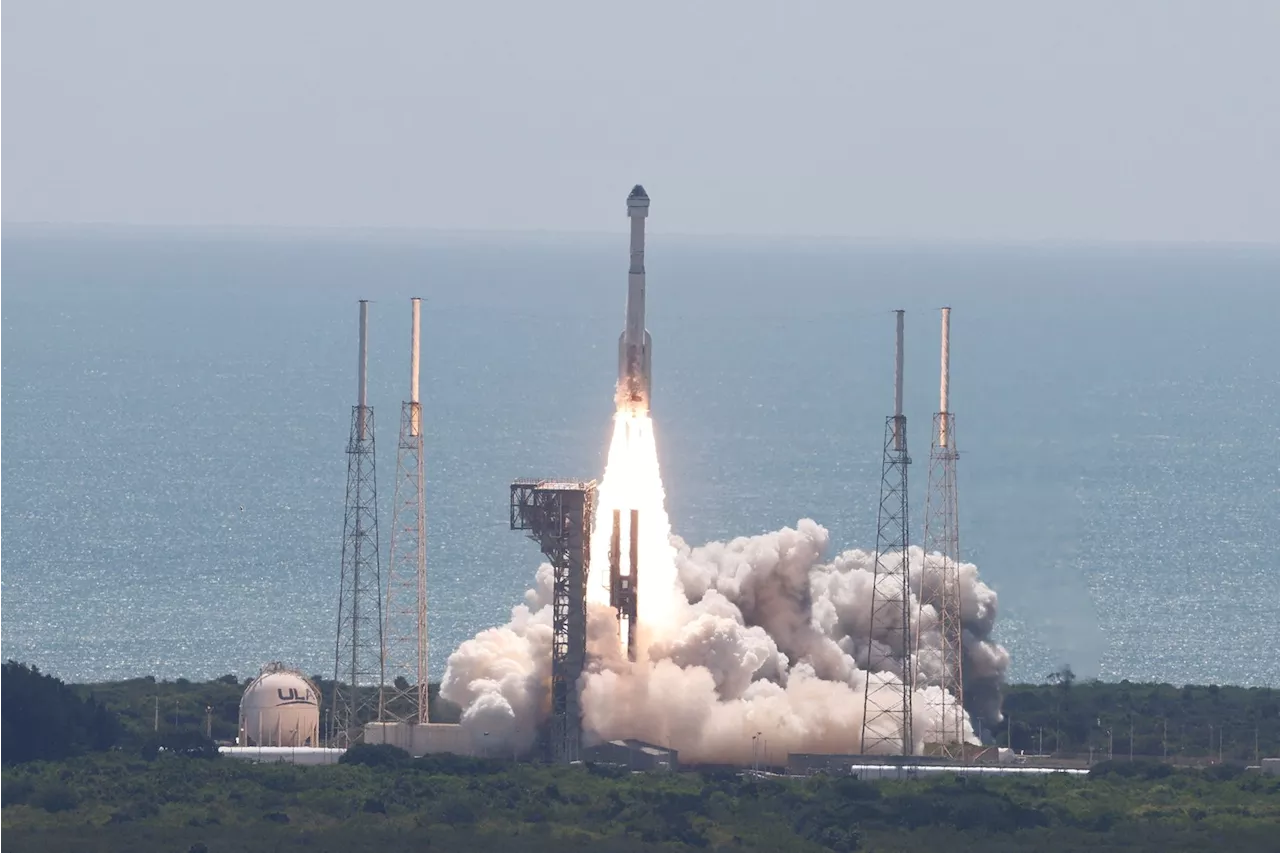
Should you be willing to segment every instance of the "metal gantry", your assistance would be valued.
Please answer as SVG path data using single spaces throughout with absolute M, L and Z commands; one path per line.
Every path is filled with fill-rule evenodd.
M 419 384 L 420 299 L 414 298 L 412 304 L 410 399 L 402 404 L 388 567 L 384 634 L 386 646 L 385 659 L 386 684 L 380 696 L 379 720 L 423 724 L 429 723 L 425 489 L 424 474 L 424 442 Z
M 386 680 L 379 716 L 380 720 L 428 724 L 428 658 L 426 564 L 425 556 L 426 540 L 423 438 L 420 427 L 420 402 L 404 402 L 402 408 L 388 568 L 385 618 Z
M 519 480 L 510 486 L 510 529 L 526 531 L 553 566 L 553 631 L 551 692 L 552 696 L 550 749 L 552 762 L 566 764 L 578 760 L 581 742 L 581 712 L 578 683 L 585 664 L 586 648 L 586 580 L 590 557 L 590 530 L 596 495 L 596 481 L 573 481 Z
M 384 656 L 375 442 L 374 410 L 367 405 L 367 300 L 360 300 L 358 403 L 352 410 L 351 430 L 347 446 L 348 468 L 335 651 L 332 734 L 337 746 L 346 746 L 356 741 L 363 724 L 375 718 L 384 683 Z
M 335 746 L 345 746 L 355 742 L 362 725 L 374 718 L 384 681 L 379 546 L 373 409 L 357 405 L 353 409 L 351 437 L 347 446 L 348 468 L 334 675 L 333 711 Z
M 912 720 L 911 621 L 909 571 L 908 454 L 905 417 L 902 413 L 903 342 L 904 313 L 896 310 L 895 413 L 886 419 L 872 593 L 870 610 L 867 665 L 868 677 L 864 700 L 861 752 L 909 755 L 913 752 Z M 893 673 L 897 678 L 876 678 L 875 673 Z
M 937 613 L 938 638 L 936 642 L 923 642 L 917 632 L 918 665 L 917 680 L 918 684 L 942 688 L 928 693 L 930 718 L 937 727 L 928 747 L 929 751 L 953 758 L 963 757 L 966 714 L 964 707 L 962 604 L 959 571 L 960 559 L 956 465 L 958 458 L 954 415 L 949 411 L 949 344 L 950 308 L 943 308 L 940 409 L 934 416 L 924 534 L 925 557 L 921 576 L 920 607 L 931 606 Z

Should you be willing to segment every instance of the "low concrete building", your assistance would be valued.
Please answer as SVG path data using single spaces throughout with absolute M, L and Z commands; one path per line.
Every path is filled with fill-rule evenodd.
M 1263 758 L 1260 763 L 1261 773 L 1280 776 L 1280 757 L 1274 757 L 1272 758 Z
M 675 771 L 678 767 L 678 752 L 674 750 L 632 739 L 608 741 L 582 750 L 582 761 L 616 765 L 639 771 Z
M 789 754 L 787 760 L 787 772 L 791 775 L 810 775 L 821 773 L 844 775 L 851 772 L 851 767 L 875 767 L 882 766 L 895 769 L 885 772 L 891 775 L 897 772 L 896 767 L 916 767 L 998 766 L 1016 763 L 1016 757 L 1009 749 L 994 747 L 979 747 L 975 745 L 968 748 L 965 760 L 950 760 L 936 757 L 916 756 L 911 757 L 852 754 L 817 754 L 795 753 Z

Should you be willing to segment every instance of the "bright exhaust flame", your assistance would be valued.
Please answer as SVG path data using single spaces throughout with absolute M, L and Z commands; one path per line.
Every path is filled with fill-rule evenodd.
M 588 588 L 588 604 L 610 605 L 608 558 L 614 510 L 620 510 L 622 554 L 621 565 L 623 575 L 631 573 L 629 553 L 631 510 L 639 510 L 638 581 L 637 615 L 640 629 L 636 656 L 643 660 L 651 639 L 666 635 L 673 624 L 678 598 L 675 550 L 670 541 L 670 524 L 665 508 L 665 497 L 657 455 L 652 418 L 647 414 L 637 414 L 622 408 L 616 414 L 604 477 L 598 489 L 591 545 L 592 562 Z

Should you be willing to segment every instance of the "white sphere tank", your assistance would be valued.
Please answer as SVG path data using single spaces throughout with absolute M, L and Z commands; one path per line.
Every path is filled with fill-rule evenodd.
M 299 672 L 289 669 L 278 663 L 267 664 L 248 687 L 243 695 L 240 706 L 239 746 L 310 747 L 319 746 L 320 693 L 313 683 Z

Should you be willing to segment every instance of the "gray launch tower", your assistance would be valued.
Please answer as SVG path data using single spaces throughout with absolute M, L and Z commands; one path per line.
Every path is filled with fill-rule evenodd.
M 386 683 L 379 709 L 379 719 L 388 722 L 428 723 L 428 659 L 425 498 L 424 485 L 424 445 L 421 405 L 419 397 L 420 339 L 420 299 L 411 299 L 412 314 L 409 400 L 402 403 L 387 580 L 384 636 L 386 644 Z
M 350 435 L 347 447 L 348 467 L 335 656 L 332 736 L 335 746 L 347 746 L 354 741 L 362 725 L 375 717 L 384 684 L 384 657 L 374 433 L 374 411 L 367 404 L 367 360 L 368 300 L 360 300 L 358 383 L 358 403 L 353 409 Z
M 942 687 L 941 691 L 930 691 L 930 718 L 937 721 L 938 728 L 926 748 L 931 752 L 954 758 L 963 756 L 965 725 L 963 670 L 963 635 L 959 567 L 959 531 L 956 477 L 957 451 L 954 416 L 949 409 L 949 357 L 950 307 L 943 307 L 942 313 L 940 407 L 934 418 L 924 530 L 924 560 L 920 596 L 920 606 L 932 605 L 938 616 L 939 644 L 920 644 L 917 622 L 918 683 Z
M 553 566 L 553 598 L 552 697 L 550 750 L 553 763 L 566 764 L 578 760 L 581 746 L 581 710 L 578 684 L 584 668 L 586 653 L 586 581 L 590 558 L 590 526 L 593 518 L 596 490 L 596 481 L 572 481 L 518 480 L 510 486 L 510 528 L 527 532 Z
M 903 364 L 904 312 L 899 309 L 896 313 L 895 381 L 895 411 L 886 421 L 868 644 L 867 681 L 860 752 L 909 755 L 913 752 L 912 719 L 911 629 L 909 563 L 908 467 L 911 461 L 907 449 L 906 420 L 903 410 Z M 898 679 L 888 680 L 876 677 L 877 673 L 893 673 Z

